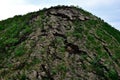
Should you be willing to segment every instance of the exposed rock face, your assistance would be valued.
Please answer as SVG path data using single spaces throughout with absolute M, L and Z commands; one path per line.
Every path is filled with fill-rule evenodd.
M 67 8 L 65 9 L 59 9 L 57 10 L 53 9 L 49 11 L 48 10 L 48 15 L 52 15 L 51 14 L 55 16 L 60 16 L 69 20 L 73 20 L 77 19 L 82 20 L 86 20 L 90 18 L 82 15 L 84 14 L 82 14 L 78 11 L 74 9 L 71 9 Z
M 12 54 L 9 58 L 5 58 L 0 66 L 4 67 L 0 70 L 1 77 L 0 75 L 1 80 L 52 80 L 103 80 L 114 80 L 112 79 L 119 80 L 120 78 L 120 65 L 119 59 L 115 57 L 116 52 L 120 50 L 120 43 L 112 36 L 106 31 L 102 29 L 103 22 L 100 19 L 96 20 L 96 17 L 91 15 L 91 14 L 88 15 L 82 10 L 70 7 L 54 7 L 56 8 L 51 8 L 44 11 L 44 14 L 40 15 L 40 14 L 34 15 L 30 21 L 29 20 L 29 25 L 32 26 L 32 27 L 34 31 L 29 34 L 24 41 L 17 45 L 17 47 L 24 46 L 26 52 L 22 55 L 16 57 L 15 49 L 11 54 Z M 96 31 L 99 30 L 103 33 L 104 33 L 105 37 L 102 36 Z M 110 48 L 114 46 L 114 47 L 117 46 L 116 49 Z M 6 63 L 5 62 L 10 64 L 9 66 L 4 64 Z

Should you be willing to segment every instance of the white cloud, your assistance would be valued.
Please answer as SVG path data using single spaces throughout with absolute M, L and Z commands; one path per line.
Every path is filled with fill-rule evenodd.
M 1 10 L 0 15 L 0 20 L 3 19 L 7 19 L 5 18 L 11 17 L 16 14 L 19 13 L 16 8 L 20 5 L 21 2 L 18 2 L 21 0 L 2 0 L 0 3 L 0 12 Z M 19 4 L 18 5 L 18 3 L 19 3 Z
M 36 5 L 38 6 L 34 5 L 26 4 L 27 3 L 23 0 L 3 0 L 0 4 L 0 20 L 6 19 L 10 17 L 14 17 L 12 16 L 17 15 L 27 14 L 25 13 L 36 11 L 44 7 L 44 5 L 40 4 L 42 5 Z M 50 5 L 45 5 L 48 6 Z
M 84 0 L 84 4 L 85 2 L 87 6 L 90 7 L 94 7 L 106 5 L 110 5 L 114 3 L 116 1 L 114 0 Z

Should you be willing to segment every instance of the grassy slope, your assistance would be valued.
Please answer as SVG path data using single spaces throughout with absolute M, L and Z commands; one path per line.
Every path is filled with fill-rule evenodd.
M 108 73 L 105 73 L 105 75 L 101 75 L 103 73 L 101 69 L 102 69 L 102 65 L 101 65 L 98 63 L 100 59 L 101 58 L 105 58 L 107 64 L 106 65 L 109 64 L 109 66 L 111 65 L 112 61 L 110 61 L 108 59 L 109 56 L 106 51 L 102 50 L 103 48 L 101 44 L 103 43 L 98 40 L 95 39 L 96 34 L 100 39 L 106 42 L 107 45 L 108 43 L 108 47 L 113 53 L 113 55 L 112 60 L 117 60 L 120 58 L 120 54 L 118 54 L 120 49 L 120 32 L 109 25 L 103 21 L 99 19 L 97 20 L 89 20 L 85 22 L 74 21 L 75 28 L 76 28 L 74 32 L 70 33 L 69 34 L 69 35 L 73 35 L 73 37 L 82 38 L 82 36 L 81 34 L 85 35 L 87 38 L 86 45 L 85 45 L 88 49 L 92 51 L 92 50 L 96 50 L 97 55 L 96 58 L 91 61 L 92 66 L 96 72 L 96 73 L 102 76 L 109 77 L 112 79 L 114 79 L 118 77 L 117 73 L 113 68 L 109 68 L 109 69 Z M 2 63 L 0 66 L 1 70 L 2 69 L 4 62 L 1 61 L 3 61 L 5 57 L 10 57 L 12 53 L 17 57 L 19 57 L 25 54 L 27 50 L 26 51 L 24 44 L 25 46 L 24 41 L 27 40 L 27 36 L 31 33 L 32 33 L 35 27 L 31 24 L 29 24 L 30 20 L 34 18 L 36 15 L 40 15 L 41 17 L 42 18 L 44 11 L 38 11 L 40 12 L 30 13 L 29 14 L 22 16 L 16 16 L 13 18 L 2 21 L 0 21 L 0 63 Z M 76 8 L 79 10 L 83 13 L 88 16 L 92 15 L 91 14 L 81 9 Z M 12 66 L 8 61 L 8 66 L 6 62 L 6 67 L 10 67 Z M 81 26 L 85 26 L 85 28 L 83 27 L 80 28 L 81 24 L 83 25 Z M 89 32 L 91 30 L 94 32 Z M 119 63 L 118 61 L 118 63 L 116 62 L 118 65 Z M 36 59 L 35 62 L 37 62 Z M 108 63 L 107 63 L 107 59 L 108 61 Z M 40 19 L 40 21 L 39 24 L 41 21 Z M 36 24 L 38 23 L 33 23 Z M 93 35 L 94 33 L 95 35 Z M 42 26 L 42 23 L 41 24 Z M 120 65 L 119 66 L 120 68 Z M 24 76 L 23 77 L 24 79 Z

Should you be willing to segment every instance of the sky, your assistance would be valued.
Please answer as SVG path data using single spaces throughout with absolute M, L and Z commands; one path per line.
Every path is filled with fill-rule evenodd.
M 40 9 L 47 8 L 52 7 L 50 6 L 65 5 L 71 5 L 78 6 L 84 9 L 101 18 L 120 31 L 120 0 L 1 0 L 0 3 L 0 20 L 2 20 L 12 17 L 16 15 L 23 15 L 30 12 L 37 11 Z

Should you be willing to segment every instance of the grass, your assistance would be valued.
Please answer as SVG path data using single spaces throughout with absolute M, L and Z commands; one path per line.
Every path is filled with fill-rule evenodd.
M 72 34 L 73 36 L 79 39 L 82 38 L 82 32 L 84 31 L 83 26 L 82 26 L 80 21 L 78 20 L 77 20 L 74 22 L 75 28 Z
M 102 26 L 103 30 L 107 31 L 110 35 L 112 35 L 120 44 L 120 31 L 119 31 L 112 27 L 108 24 L 104 22 L 102 25 L 103 27 Z
M 108 73 L 107 74 L 108 78 L 111 78 L 111 80 L 119 80 L 118 75 L 118 74 L 114 69 L 110 69 Z
M 20 48 L 19 46 L 19 49 L 15 49 L 17 45 L 21 44 L 21 42 L 24 42 L 27 38 L 27 37 L 33 30 L 33 24 L 32 26 L 29 22 L 33 17 L 34 16 L 39 15 L 40 13 L 41 17 L 43 14 L 44 16 L 43 11 L 37 11 L 39 12 L 34 13 L 36 12 L 29 13 L 23 16 L 19 15 L 15 16 L 12 18 L 10 18 L 6 20 L 0 21 L 0 58 L 1 60 L 4 55 L 4 57 L 9 55 L 10 57 L 11 52 L 15 51 L 16 56 L 17 55 L 21 55 L 25 53 L 23 48 L 23 51 L 21 46 Z
M 15 54 L 15 56 L 21 56 L 26 53 L 26 49 L 25 49 L 24 45 L 21 45 L 17 47 L 14 52 Z

